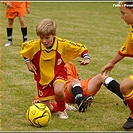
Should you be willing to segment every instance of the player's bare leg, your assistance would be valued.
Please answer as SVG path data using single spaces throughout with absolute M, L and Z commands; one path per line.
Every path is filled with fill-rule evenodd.
M 21 26 L 21 30 L 23 38 L 23 42 L 26 42 L 28 40 L 27 29 L 25 18 L 24 16 L 20 16 L 19 19 L 19 21 Z
M 14 21 L 14 19 L 8 19 L 7 29 L 6 27 L 8 41 L 3 45 L 6 46 L 10 46 L 12 43 L 12 34 L 13 30 L 12 26 Z
M 123 80 L 120 85 L 120 88 L 126 102 L 131 112 L 129 117 L 125 123 L 124 122 L 123 128 L 127 130 L 132 129 L 133 129 L 133 75 L 131 75 L 131 76 Z

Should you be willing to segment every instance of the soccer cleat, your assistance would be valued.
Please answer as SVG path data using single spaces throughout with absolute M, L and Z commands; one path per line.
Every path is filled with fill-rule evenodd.
M 7 43 L 3 46 L 9 46 L 13 43 L 10 41 L 6 42 Z
M 69 104 L 66 103 L 65 106 L 66 106 L 66 110 L 71 111 L 77 111 L 77 109 L 73 106 Z
M 123 127 L 125 129 L 133 129 L 133 120 L 130 116 L 124 124 Z
M 63 111 L 59 111 L 57 112 L 57 116 L 62 119 L 68 119 L 68 116 L 65 110 Z
M 90 106 L 92 102 L 93 98 L 93 96 L 92 95 L 88 95 L 90 96 L 85 97 L 81 102 L 78 107 L 79 112 L 86 112 L 87 108 L 87 106 Z

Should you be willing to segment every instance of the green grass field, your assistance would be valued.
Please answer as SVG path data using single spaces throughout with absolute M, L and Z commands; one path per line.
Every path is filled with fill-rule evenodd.
M 24 62 L 19 53 L 20 51 L 22 40 L 22 36 L 19 22 L 17 18 L 15 19 L 13 29 L 13 45 L 9 47 L 4 47 L 4 43 L 7 41 L 6 32 L 7 19 L 5 17 L 5 6 L 0 2 L 0 12 L 1 16 L 0 27 L 0 41 L 1 47 L 0 51 L 1 71 L 2 78 L 0 80 L 0 84 L 2 79 L 2 82 L 0 94 L 0 103 L 1 111 L 0 109 L 1 119 L 0 123 L 1 125 L 0 131 L 5 131 L 58 131 L 118 131 L 125 131 L 122 127 L 124 123 L 129 116 L 130 111 L 117 96 L 108 91 L 103 85 L 100 90 L 95 97 L 93 102 L 90 108 L 88 108 L 87 112 L 83 113 L 68 111 L 69 119 L 65 120 L 61 120 L 55 115 L 57 114 L 52 114 L 52 118 L 46 127 L 40 128 L 30 126 L 26 119 L 25 115 L 26 111 L 31 104 L 37 92 L 35 82 L 33 78 L 33 74 L 28 71 L 27 67 Z M 120 17 L 120 13 L 118 8 L 113 7 L 113 2 L 31 2 L 31 13 L 27 14 L 26 18 L 28 29 L 28 40 L 39 38 L 37 37 L 35 31 L 35 27 L 37 22 L 44 18 L 50 18 L 56 21 L 57 25 L 57 36 L 78 42 L 84 43 L 87 47 L 89 51 L 91 58 L 91 63 L 86 66 L 81 66 L 76 62 L 79 58 L 72 60 L 76 65 L 82 80 L 92 76 L 98 74 L 103 66 L 115 55 L 120 47 L 124 42 L 127 36 L 129 28 Z M 118 63 L 112 71 L 110 75 L 120 82 L 131 74 L 133 70 L 133 65 L 131 65 L 131 58 L 126 58 Z

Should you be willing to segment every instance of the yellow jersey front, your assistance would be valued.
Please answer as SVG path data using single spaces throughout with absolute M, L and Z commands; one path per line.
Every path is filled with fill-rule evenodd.
M 130 30 L 128 34 L 128 36 L 125 42 L 122 46 L 118 52 L 118 54 L 122 56 L 133 57 L 133 30 L 132 26 L 130 26 Z
M 66 63 L 80 55 L 83 59 L 83 55 L 89 52 L 85 45 L 67 40 L 56 37 L 53 45 L 51 49 L 47 49 L 40 41 L 39 39 L 37 40 L 33 40 L 26 42 L 22 44 L 22 49 L 20 52 L 21 56 L 27 58 L 34 64 L 37 69 L 37 75 L 34 75 L 36 81 L 40 83 L 44 88 L 54 79 L 55 75 L 59 73 Z

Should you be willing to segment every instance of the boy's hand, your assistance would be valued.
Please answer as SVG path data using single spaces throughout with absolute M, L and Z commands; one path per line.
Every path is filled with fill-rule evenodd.
M 13 7 L 12 6 L 11 2 L 7 2 L 6 4 L 7 8 Z
M 110 72 L 114 67 L 115 66 L 111 63 L 106 64 L 103 68 L 102 68 L 100 72 L 102 75 L 104 72 L 107 76 Z
M 32 62 L 27 62 L 26 65 L 27 63 L 28 70 L 32 72 L 36 75 L 37 75 L 36 69 L 37 70 L 35 66 Z
M 83 59 L 85 60 L 81 60 L 77 61 L 81 64 L 79 65 L 86 65 L 90 63 L 90 59 Z
M 30 12 L 30 8 L 26 8 L 27 14 L 31 13 Z

